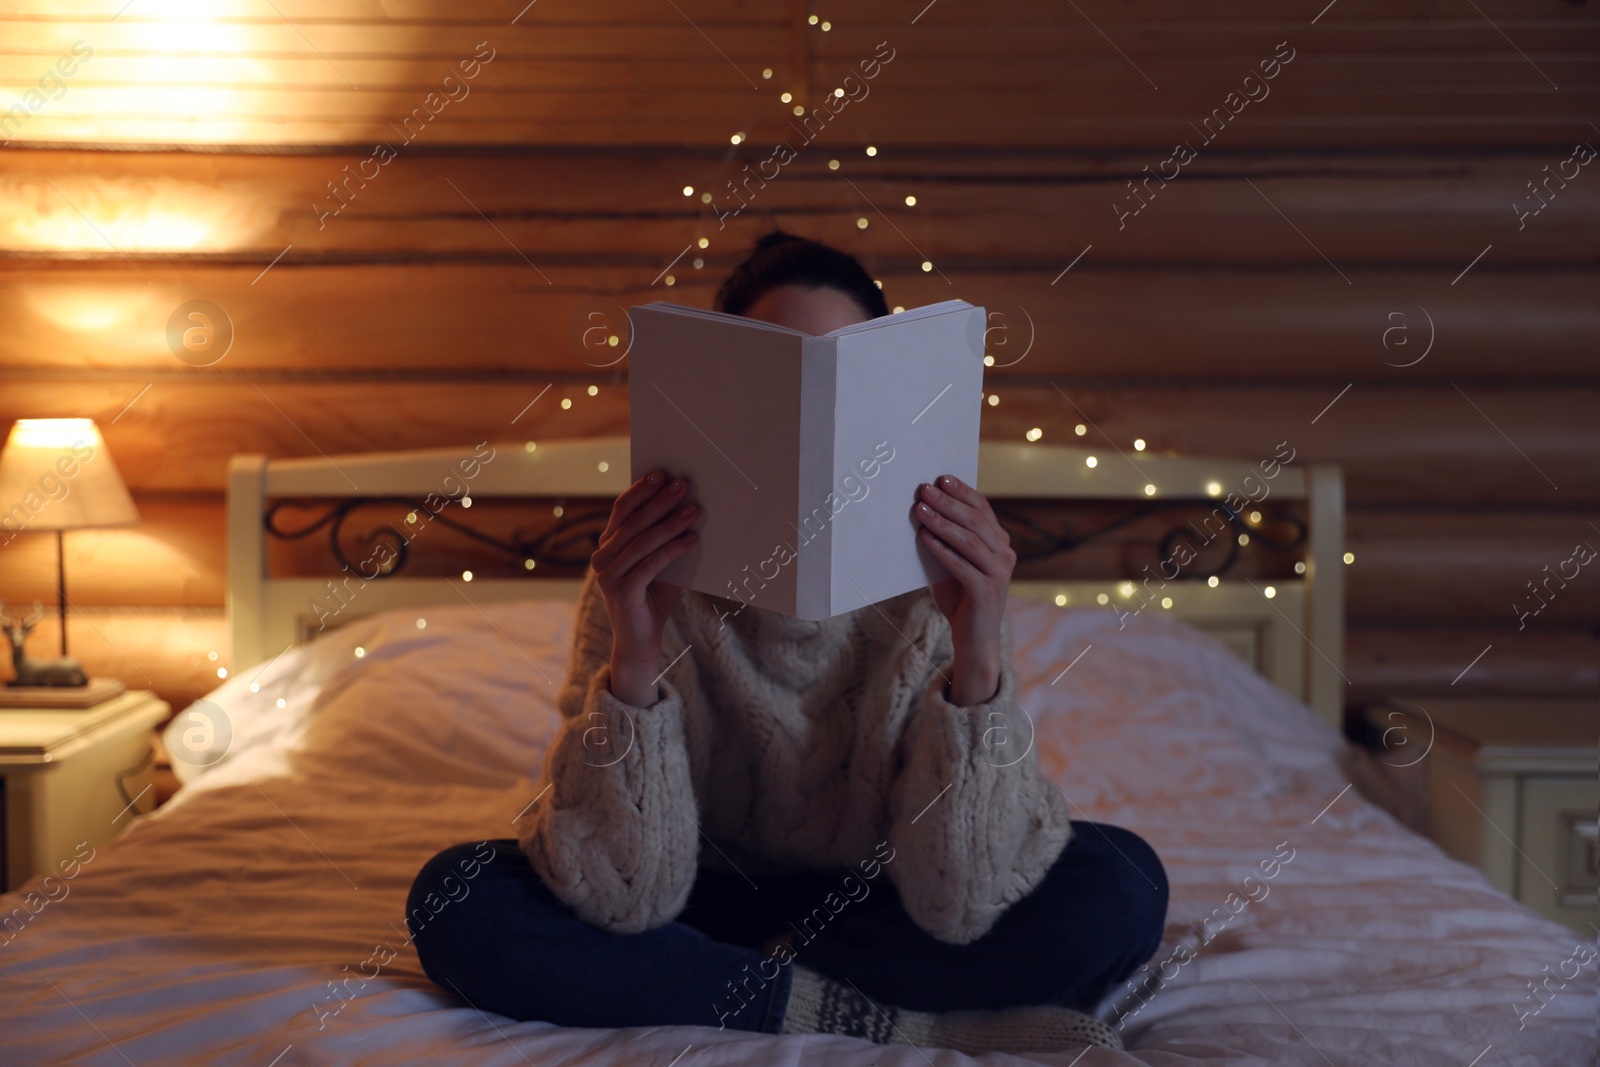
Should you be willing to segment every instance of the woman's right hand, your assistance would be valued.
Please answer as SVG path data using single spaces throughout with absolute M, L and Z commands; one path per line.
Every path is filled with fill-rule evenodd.
M 691 527 L 699 508 L 690 500 L 687 479 L 669 477 L 659 469 L 638 480 L 616 499 L 608 523 L 590 560 L 612 628 L 611 689 L 619 701 L 641 708 L 655 703 L 664 624 L 680 600 L 682 587 L 654 580 L 663 569 L 692 546 L 696 536 Z

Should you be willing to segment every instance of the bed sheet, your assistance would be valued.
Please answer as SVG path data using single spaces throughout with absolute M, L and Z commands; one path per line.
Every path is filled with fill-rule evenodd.
M 478 608 L 466 605 L 372 616 L 234 677 L 208 698 L 232 729 L 229 752 L 164 806 L 87 860 L 46 899 L 38 882 L 0 899 L 4 915 L 25 907 L 27 920 L 0 936 L 0 1064 L 291 1066 L 303 1064 L 632 1065 L 826 1064 L 958 1067 L 976 1060 L 947 1050 L 881 1047 L 833 1036 L 773 1037 L 686 1027 L 580 1030 L 486 1015 L 435 988 L 423 975 L 402 923 L 404 898 L 415 870 L 443 845 L 513 834 L 512 821 L 532 797 L 571 638 L 571 603 L 527 602 Z M 1020 687 L 1043 767 L 1068 796 L 1074 817 L 1118 823 L 1146 836 L 1166 863 L 1173 891 L 1165 939 L 1143 980 L 1109 992 L 1098 1013 L 1120 1023 L 1128 1049 L 980 1058 L 985 1063 L 1039 1063 L 1072 1067 L 1282 1064 L 1531 1067 L 1595 1063 L 1595 963 L 1535 1001 L 1528 984 L 1594 958 L 1581 937 L 1521 906 L 1362 799 L 1339 769 L 1336 732 L 1209 639 L 1166 618 L 1132 617 L 1025 602 L 1010 606 Z

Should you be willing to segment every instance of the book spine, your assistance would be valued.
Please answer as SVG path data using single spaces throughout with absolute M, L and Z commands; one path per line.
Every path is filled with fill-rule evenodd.
M 832 539 L 838 367 L 838 344 L 833 338 L 807 338 L 803 343 L 801 371 L 800 462 L 795 528 L 797 558 L 795 594 L 796 617 L 809 620 L 823 620 L 832 616 Z

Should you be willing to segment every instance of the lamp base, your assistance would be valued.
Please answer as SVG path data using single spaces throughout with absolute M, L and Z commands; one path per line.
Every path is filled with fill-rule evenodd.
M 119 679 L 95 677 L 89 679 L 87 685 L 71 687 L 0 685 L 0 709 L 19 708 L 81 709 L 97 705 L 123 693 L 126 685 Z

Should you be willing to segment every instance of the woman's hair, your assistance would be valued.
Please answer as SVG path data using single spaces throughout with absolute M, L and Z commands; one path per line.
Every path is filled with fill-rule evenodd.
M 741 316 L 767 292 L 780 286 L 793 285 L 814 289 L 824 288 L 836 290 L 854 299 L 870 319 L 887 315 L 888 307 L 883 294 L 860 263 L 852 256 L 824 244 L 776 229 L 760 239 L 749 255 L 725 280 L 715 296 L 714 310 Z

